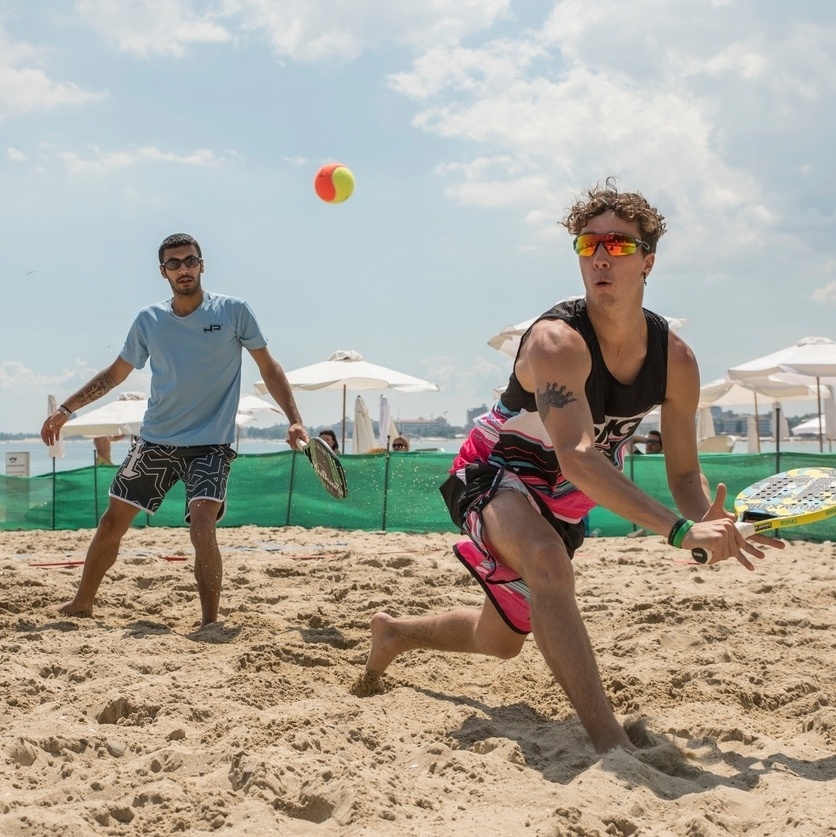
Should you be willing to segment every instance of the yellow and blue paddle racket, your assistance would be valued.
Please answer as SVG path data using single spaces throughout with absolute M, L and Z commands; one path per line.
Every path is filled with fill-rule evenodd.
M 790 470 L 774 475 L 757 482 L 740 492 L 736 498 L 734 505 L 738 520 L 735 525 L 746 540 L 757 534 L 766 534 L 777 529 L 806 525 L 836 516 L 836 469 L 829 468 L 809 467 Z M 707 550 L 699 548 L 692 550 L 692 557 L 699 563 L 708 563 L 712 554 Z

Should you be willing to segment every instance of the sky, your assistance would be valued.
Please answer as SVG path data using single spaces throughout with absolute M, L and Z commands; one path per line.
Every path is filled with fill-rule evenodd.
M 0 432 L 38 431 L 51 393 L 63 400 L 117 356 L 137 310 L 169 296 L 157 266 L 157 245 L 171 232 L 187 232 L 199 239 L 205 258 L 204 288 L 248 300 L 280 364 L 290 371 L 350 348 L 370 361 L 438 384 L 439 393 L 387 393 L 395 419 L 443 417 L 458 426 L 506 380 L 512 361 L 486 344 L 503 327 L 532 317 L 583 288 L 569 234 L 558 223 L 578 195 L 612 175 L 622 190 L 639 191 L 668 218 L 645 296 L 646 308 L 689 321 L 679 332 L 697 354 L 703 383 L 723 377 L 727 369 L 814 335 L 836 339 L 836 129 L 836 5 L 828 0 L 636 0 L 629 4 L 603 0 L 163 0 L 0 0 L 0 273 L 3 295 L 0 335 Z M 312 182 L 320 165 L 337 161 L 351 168 L 357 184 L 351 199 L 334 206 L 317 199 Z M 343 411 L 339 392 L 295 393 L 307 425 L 337 424 Z M 118 390 L 148 391 L 148 370 L 136 370 Z M 252 393 L 258 368 L 244 352 L 243 391 Z M 361 394 L 374 416 L 380 390 Z M 804 403 L 787 405 L 788 414 L 805 412 Z

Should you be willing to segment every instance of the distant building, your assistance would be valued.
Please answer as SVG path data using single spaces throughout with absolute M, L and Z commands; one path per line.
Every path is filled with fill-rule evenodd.
M 711 409 L 714 419 L 715 430 L 718 435 L 733 435 L 743 437 L 747 436 L 748 430 L 748 419 L 753 414 L 741 414 L 728 410 L 724 411 L 716 407 Z M 768 437 L 772 436 L 771 419 L 771 410 L 767 411 L 758 414 L 758 431 L 760 437 Z
M 451 433 L 452 429 L 447 420 L 444 416 L 427 419 L 423 418 L 411 419 L 398 419 L 399 428 L 402 434 L 408 437 L 417 438 L 424 436 L 435 436 L 446 437 Z
M 471 408 L 467 410 L 466 426 L 466 430 L 469 430 L 473 425 L 475 418 L 489 411 L 489 407 L 484 404 L 479 407 Z

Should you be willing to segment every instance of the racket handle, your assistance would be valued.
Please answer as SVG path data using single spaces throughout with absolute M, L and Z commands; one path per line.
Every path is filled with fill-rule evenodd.
M 703 548 L 696 548 L 691 550 L 692 557 L 694 561 L 700 564 L 705 564 L 709 563 L 713 555 L 711 550 Z M 750 539 L 756 532 L 755 526 L 751 523 L 742 521 L 736 521 L 735 526 L 744 539 Z
M 307 444 L 300 439 L 298 440 L 297 441 L 297 449 L 302 452 L 304 452 Z

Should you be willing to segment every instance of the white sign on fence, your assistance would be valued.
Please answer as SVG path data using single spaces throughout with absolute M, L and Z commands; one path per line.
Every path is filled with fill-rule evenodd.
M 26 452 L 6 452 L 6 468 L 5 472 L 7 476 L 22 476 L 26 477 L 30 476 L 30 454 L 27 450 Z

